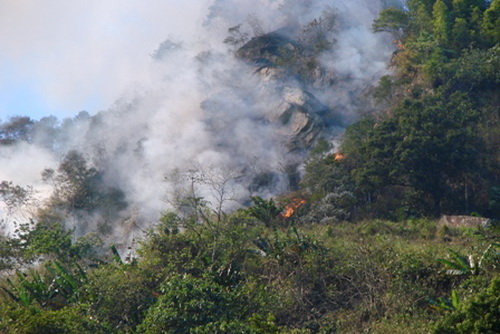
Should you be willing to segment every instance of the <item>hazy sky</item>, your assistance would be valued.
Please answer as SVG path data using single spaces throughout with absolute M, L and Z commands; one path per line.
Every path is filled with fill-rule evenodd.
M 84 109 L 92 113 L 107 108 L 127 91 L 140 89 L 142 84 L 147 84 L 158 71 L 151 56 L 160 43 L 169 38 L 178 41 L 197 43 L 196 39 L 212 5 L 212 12 L 222 15 L 226 21 L 233 21 L 237 24 L 255 14 L 265 22 L 274 22 L 275 18 L 266 16 L 277 14 L 271 9 L 287 2 L 291 10 L 295 10 L 294 2 L 300 7 L 306 3 L 322 5 L 330 1 L 291 0 L 117 0 L 0 0 L 0 120 L 15 115 L 27 115 L 36 118 L 53 114 L 60 117 L 71 116 Z M 350 11 L 351 15 L 365 15 L 366 7 L 377 6 L 380 1 L 345 0 L 330 2 L 338 7 L 356 7 L 357 11 Z
M 152 61 L 150 55 L 162 41 L 169 37 L 181 39 L 192 31 L 203 19 L 202 14 L 206 12 L 207 1 L 202 0 L 9 0 L 0 0 L 0 119 L 19 114 L 27 115 L 37 118 L 47 115 L 70 116 L 81 110 L 87 110 L 92 113 L 107 107 L 125 91 L 147 79 Z

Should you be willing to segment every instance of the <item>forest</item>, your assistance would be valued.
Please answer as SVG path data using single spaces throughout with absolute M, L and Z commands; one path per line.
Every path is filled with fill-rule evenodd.
M 162 213 L 162 217 L 125 251 L 100 239 L 110 227 L 100 224 L 96 232 L 74 237 L 76 227 L 68 228 L 63 212 L 84 216 L 112 217 L 128 205 L 121 190 L 102 183 L 103 174 L 76 151 L 69 152 L 56 169 L 46 169 L 42 176 L 55 189 L 46 206 L 39 207 L 31 224 L 19 224 L 15 236 L 0 236 L 0 333 L 270 333 L 297 334 L 356 333 L 498 333 L 500 325 L 500 0 L 408 0 L 406 6 L 385 8 L 373 23 L 374 32 L 391 34 L 395 48 L 391 61 L 392 74 L 383 76 L 368 94 L 377 107 L 348 125 L 338 148 L 318 137 L 308 155 L 303 174 L 289 192 L 272 198 L 252 197 L 247 206 L 230 212 L 223 211 L 224 181 L 210 179 L 221 199 L 215 205 L 188 188 L 176 201 L 175 208 Z M 20 116 L 0 125 L 0 145 L 8 146 L 28 139 L 33 128 L 45 125 Z M 0 198 L 11 207 L 30 199 L 30 189 L 5 181 L 0 184 Z M 447 224 L 442 216 L 465 216 L 481 224 Z M 278 64 L 285 67 L 297 63 L 298 54 Z M 308 47 L 315 50 L 326 46 L 312 43 Z M 302 75 L 303 66 L 293 70 Z

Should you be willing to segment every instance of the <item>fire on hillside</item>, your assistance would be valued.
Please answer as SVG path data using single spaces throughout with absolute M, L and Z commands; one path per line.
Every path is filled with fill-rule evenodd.
M 345 159 L 347 157 L 342 153 L 338 152 L 334 154 L 334 160 L 337 161 L 341 161 Z
M 294 198 L 288 205 L 286 205 L 282 213 L 280 214 L 282 218 L 286 218 L 286 219 L 290 218 L 295 214 L 298 209 L 307 203 L 307 201 L 303 199 L 298 198 Z

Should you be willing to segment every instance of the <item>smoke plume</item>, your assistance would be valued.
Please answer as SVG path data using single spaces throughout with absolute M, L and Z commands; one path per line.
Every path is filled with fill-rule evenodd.
M 45 168 L 56 169 L 63 157 L 72 150 L 80 151 L 90 164 L 102 173 L 102 183 L 123 190 L 128 207 L 120 215 L 122 221 L 115 222 L 115 236 L 123 237 L 122 220 L 134 219 L 142 229 L 172 205 L 174 197 L 197 181 L 196 191 L 213 205 L 222 202 L 225 211 L 244 204 L 252 194 L 266 197 L 284 192 L 290 187 L 287 167 L 300 165 L 307 155 L 307 148 L 289 149 L 289 136 L 281 123 L 273 121 L 273 113 L 283 107 L 288 92 L 298 89 L 312 95 L 339 118 L 325 123 L 320 136 L 333 141 L 345 124 L 356 118 L 360 98 L 387 70 L 387 64 L 393 50 L 387 35 L 371 33 L 371 22 L 388 1 L 358 0 L 236 0 L 156 1 L 120 2 L 84 1 L 92 13 L 79 6 L 55 1 L 44 2 L 43 11 L 32 1 L 18 1 L 0 5 L 0 12 L 10 11 L 13 17 L 23 14 L 25 19 L 39 15 L 35 22 L 41 29 L 17 32 L 37 41 L 34 45 L 19 44 L 7 56 L 13 59 L 40 49 L 39 41 L 77 17 L 85 23 L 91 13 L 100 31 L 75 29 L 75 35 L 59 41 L 69 52 L 63 59 L 56 54 L 45 54 L 47 66 L 37 75 L 47 82 L 47 95 L 52 99 L 83 101 L 97 89 L 105 101 L 116 100 L 110 107 L 93 115 L 85 113 L 61 121 L 47 117 L 35 123 L 27 140 L 0 147 L 0 178 L 22 186 L 31 186 L 41 202 L 50 196 L 50 187 L 40 176 Z M 256 73 L 256 64 L 235 56 L 235 50 L 253 38 L 277 31 L 291 40 L 298 40 L 305 26 L 332 14 L 334 27 L 325 37 L 333 43 L 315 56 L 322 71 L 315 82 L 304 83 L 297 75 L 268 80 Z M 127 35 L 115 36 L 113 26 L 127 26 L 129 20 L 139 20 L 146 28 L 139 30 L 126 29 Z M 236 27 L 244 42 L 227 43 L 228 29 Z M 12 36 L 0 35 L 1 39 L 14 43 Z M 56 14 L 61 18 L 50 24 L 50 19 Z M 301 99 L 294 92 L 290 99 Z M 142 26 L 132 22 L 131 27 Z

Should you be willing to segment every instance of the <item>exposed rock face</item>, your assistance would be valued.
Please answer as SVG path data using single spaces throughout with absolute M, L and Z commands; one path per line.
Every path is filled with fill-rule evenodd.
M 293 33 L 291 28 L 286 28 L 251 39 L 236 52 L 236 56 L 258 66 L 257 73 L 261 74 L 265 78 L 283 79 L 292 77 L 301 82 L 317 88 L 321 87 L 332 86 L 335 82 L 335 74 L 325 69 L 320 66 L 316 58 L 317 54 L 308 47 L 292 39 Z
M 256 72 L 264 81 L 275 81 L 281 84 L 282 102 L 277 109 L 269 111 L 269 121 L 280 122 L 283 135 L 288 138 L 288 146 L 291 151 L 310 148 L 324 127 L 323 117 L 330 112 L 329 108 L 323 104 L 312 94 L 303 88 L 304 76 L 314 79 L 324 80 L 323 72 L 316 66 L 310 66 L 311 59 L 304 56 L 304 49 L 301 45 L 285 35 L 278 32 L 273 32 L 252 39 L 240 48 L 236 53 L 238 57 L 252 64 L 257 67 Z M 307 67 L 307 73 L 304 72 Z
M 299 88 L 285 87 L 283 90 L 283 102 L 275 113 L 273 119 L 280 121 L 283 126 L 283 134 L 289 138 L 289 146 L 290 150 L 303 149 L 310 147 L 323 128 L 323 123 L 321 116 L 328 111 L 328 108 L 322 104 L 311 94 Z
M 278 80 L 284 80 L 287 76 L 287 71 L 281 68 L 278 68 L 270 66 L 262 66 L 256 70 L 256 72 L 262 79 L 264 81 L 269 82 L 267 81 Z
M 450 227 L 488 227 L 490 224 L 490 219 L 480 217 L 468 216 L 451 216 L 443 215 L 438 224 Z
M 299 57 L 301 52 L 301 48 L 300 45 L 279 32 L 273 32 L 252 39 L 240 48 L 236 53 L 237 57 L 253 62 L 257 65 L 274 67 L 286 64 L 283 63 L 288 60 L 291 61 Z

